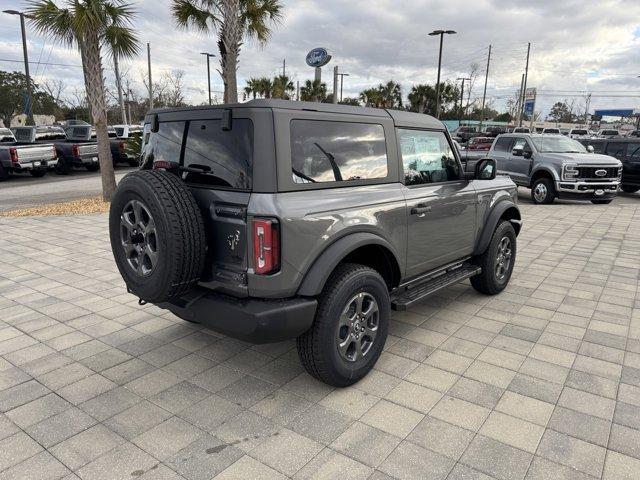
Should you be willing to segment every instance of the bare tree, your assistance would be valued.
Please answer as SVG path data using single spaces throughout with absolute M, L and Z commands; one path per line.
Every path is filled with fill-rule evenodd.
M 41 84 L 41 88 L 53 98 L 56 105 L 62 105 L 64 102 L 62 98 L 66 89 L 65 83 L 61 80 L 48 79 Z

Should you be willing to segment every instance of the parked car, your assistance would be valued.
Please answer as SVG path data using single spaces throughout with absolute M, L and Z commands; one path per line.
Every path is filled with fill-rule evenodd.
M 473 151 L 489 151 L 494 140 L 494 137 L 475 137 L 470 139 L 467 145 L 467 149 Z
M 530 133 L 530 128 L 526 127 L 515 127 L 512 133 Z
M 473 288 L 488 295 L 502 291 L 509 281 L 516 255 L 516 237 L 521 227 L 515 184 L 506 177 L 496 177 L 495 160 L 481 160 L 472 174 L 465 174 L 444 124 L 430 116 L 400 111 L 338 105 L 274 100 L 253 100 L 243 104 L 150 111 L 145 120 L 150 133 L 144 144 L 142 168 L 123 177 L 112 200 L 109 221 L 112 250 L 120 273 L 132 293 L 181 317 L 246 341 L 264 343 L 296 338 L 300 361 L 311 375 L 333 386 L 347 386 L 360 380 L 374 365 L 385 346 L 391 309 L 402 310 L 440 289 L 469 277 Z
M 116 125 L 113 127 L 116 134 L 116 138 L 111 138 L 110 143 L 112 156 L 114 167 L 120 163 L 125 163 L 131 166 L 139 166 L 139 155 L 133 152 L 129 144 L 140 143 L 144 133 L 144 127 L 139 125 Z
M 477 127 L 473 126 L 460 126 L 454 130 L 452 134 L 454 138 L 461 144 L 466 144 L 471 138 L 482 135 L 479 132 Z
M 601 137 L 602 138 L 612 138 L 619 137 L 620 135 L 618 130 L 614 129 L 602 129 L 598 132 L 597 136 Z
M 58 156 L 58 164 L 55 172 L 62 174 L 69 174 L 74 167 L 84 168 L 89 171 L 95 171 L 99 170 L 99 166 L 98 151 L 95 130 L 89 125 L 80 125 L 65 127 L 65 135 L 60 139 L 56 139 L 54 142 Z
M 495 138 L 496 137 L 500 134 L 507 133 L 507 131 L 506 127 L 498 126 L 488 126 L 482 133 L 484 136 L 489 137 Z
M 589 132 L 587 129 L 583 128 L 574 128 L 569 131 L 568 136 L 571 138 L 578 138 L 585 137 L 589 136 Z
M 543 128 L 542 133 L 543 134 L 548 134 L 546 135 L 553 134 L 557 135 L 561 134 L 561 130 L 557 128 Z
M 556 197 L 576 200 L 588 200 L 596 204 L 609 204 L 615 196 L 619 187 L 622 170 L 621 161 L 606 155 L 590 154 L 580 142 L 563 136 L 538 134 L 508 134 L 497 137 L 488 156 L 496 160 L 499 172 L 510 176 L 517 185 L 531 189 L 533 202 L 537 204 L 548 204 L 553 202 Z
M 0 136 L 2 139 L 0 143 L 0 181 L 8 179 L 11 174 L 28 173 L 35 177 L 40 177 L 44 176 L 49 168 L 55 168 L 57 161 L 57 156 L 55 148 L 52 143 L 38 143 L 36 137 L 37 127 L 20 127 L 15 133 L 8 129 L 0 129 Z
M 640 130 L 633 130 L 629 132 L 628 137 L 640 137 Z
M 613 139 L 602 139 L 598 138 L 592 139 L 581 139 L 580 142 L 591 151 L 597 154 L 605 154 L 616 158 L 622 162 L 621 190 L 627 193 L 634 193 L 640 190 L 640 138 L 632 137 L 627 138 Z

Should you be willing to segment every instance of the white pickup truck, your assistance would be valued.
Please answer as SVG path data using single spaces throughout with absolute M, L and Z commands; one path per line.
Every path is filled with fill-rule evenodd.
M 56 166 L 58 161 L 55 146 L 51 143 L 36 143 L 36 127 L 20 128 L 20 133 L 17 139 L 11 131 L 5 128 L 0 128 L 0 181 L 6 180 L 11 174 L 24 173 L 29 173 L 35 177 L 43 177 L 47 172 L 47 170 Z

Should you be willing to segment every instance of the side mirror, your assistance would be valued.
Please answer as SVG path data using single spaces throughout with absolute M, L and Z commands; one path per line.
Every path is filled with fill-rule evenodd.
M 476 163 L 475 170 L 475 179 L 482 180 L 491 180 L 496 178 L 497 169 L 497 165 L 495 160 L 491 158 L 485 158 L 480 160 Z
M 532 156 L 532 151 L 530 149 L 527 149 L 523 150 L 522 154 L 525 159 L 530 159 Z
M 523 156 L 523 149 L 521 148 L 514 148 L 512 151 L 512 155 L 515 156 Z
M 586 147 L 588 153 L 594 153 L 595 149 L 593 145 L 588 145 L 587 148 Z

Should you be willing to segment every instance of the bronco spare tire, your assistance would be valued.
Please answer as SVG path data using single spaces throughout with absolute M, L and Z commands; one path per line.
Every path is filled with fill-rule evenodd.
M 160 303 L 182 295 L 193 287 L 199 279 L 204 266 L 206 242 L 202 217 L 196 202 L 188 187 L 175 175 L 164 171 L 141 170 L 127 174 L 119 183 L 111 203 L 109 221 L 111 247 L 118 268 L 129 290 L 145 302 Z

